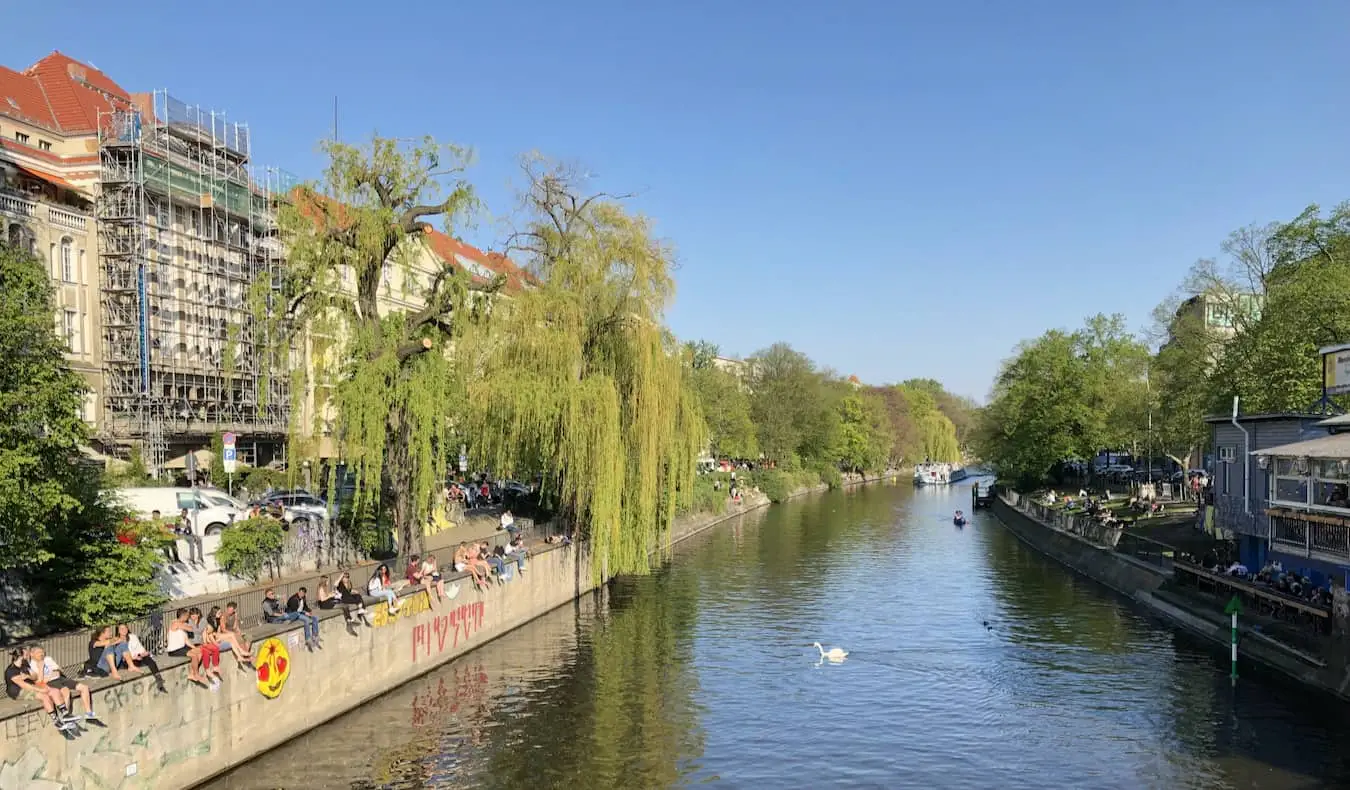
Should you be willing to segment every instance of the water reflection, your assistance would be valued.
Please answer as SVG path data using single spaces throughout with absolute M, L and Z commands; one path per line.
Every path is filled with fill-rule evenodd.
M 1338 745 L 1350 731 L 1345 713 L 1284 686 L 1251 677 L 1230 688 L 1222 660 L 1133 611 L 1124 601 L 1034 553 L 982 512 L 964 530 L 952 527 L 951 511 L 969 506 L 969 489 L 911 491 L 906 487 L 876 487 L 812 499 L 760 512 L 682 543 L 670 565 L 650 578 L 627 580 L 539 620 L 256 761 L 212 787 L 486 788 L 655 788 L 712 782 L 725 787 L 1010 787 L 1309 788 L 1340 784 L 1350 773 Z M 846 664 L 819 666 L 814 641 L 851 650 Z

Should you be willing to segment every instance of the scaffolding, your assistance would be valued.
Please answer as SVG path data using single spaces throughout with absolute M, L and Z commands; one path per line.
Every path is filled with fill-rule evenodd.
M 247 456 L 258 443 L 281 446 L 289 419 L 287 352 L 268 336 L 274 322 L 259 319 L 258 311 L 275 309 L 283 255 L 276 234 L 276 207 L 294 182 L 280 170 L 267 170 L 256 179 L 251 170 L 248 126 L 227 121 L 224 114 L 185 104 L 158 90 L 141 107 L 104 113 L 99 124 L 100 188 L 96 203 L 100 256 L 105 415 L 100 431 L 111 444 L 141 443 L 148 468 L 159 470 L 169 449 L 182 450 L 201 445 L 210 436 L 227 430 L 241 436 L 241 455 Z

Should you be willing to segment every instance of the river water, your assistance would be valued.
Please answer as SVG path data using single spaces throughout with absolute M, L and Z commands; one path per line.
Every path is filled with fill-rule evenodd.
M 1028 549 L 985 512 L 962 530 L 950 522 L 955 508 L 969 509 L 969 486 L 915 491 L 901 483 L 803 499 L 745 516 L 684 542 L 669 565 L 650 577 L 628 580 L 562 608 L 211 783 L 212 790 L 255 788 L 661 788 L 709 784 L 730 788 L 1045 788 L 1318 788 L 1350 784 L 1350 719 L 1345 711 L 1270 678 L 1246 677 L 1231 686 L 1226 661 L 1133 610 L 1129 604 Z M 815 641 L 851 651 L 845 663 L 819 665 Z

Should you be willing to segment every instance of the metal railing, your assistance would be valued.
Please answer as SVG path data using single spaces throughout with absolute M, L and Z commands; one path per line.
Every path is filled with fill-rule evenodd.
M 300 588 L 305 587 L 312 607 L 317 611 L 316 594 L 320 580 L 328 580 L 330 590 L 334 588 L 343 571 L 350 572 L 354 591 L 364 595 L 369 578 L 380 565 L 387 565 L 395 583 L 404 579 L 411 554 L 402 554 L 387 560 L 367 560 L 347 566 L 290 579 L 231 591 L 214 597 L 169 601 L 147 615 L 124 621 L 152 654 L 159 655 L 165 652 L 169 626 L 179 608 L 199 608 L 205 617 L 214 606 L 223 608 L 230 602 L 236 603 L 241 627 L 245 633 L 263 623 L 262 605 L 267 587 L 275 589 L 278 598 L 283 602 Z M 91 628 L 38 637 L 15 640 L 16 644 L 41 645 L 52 658 L 72 675 L 76 675 L 89 658 L 89 645 L 98 628 Z M 452 563 L 455 546 L 421 552 L 421 556 L 434 555 L 446 584 L 454 579 L 467 578 L 467 574 L 454 572 Z M 490 538 L 482 538 L 495 546 L 504 544 L 508 533 L 498 532 Z
M 1126 532 L 1122 532 L 1119 536 L 1115 548 L 1117 552 L 1127 555 L 1164 569 L 1171 570 L 1179 554 L 1174 547 L 1148 538 Z

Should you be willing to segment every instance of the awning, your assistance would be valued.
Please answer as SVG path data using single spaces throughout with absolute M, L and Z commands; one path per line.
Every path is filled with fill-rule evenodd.
M 65 189 L 79 191 L 78 188 L 60 176 L 28 166 L 22 165 L 17 165 L 18 169 L 22 172 L 28 175 Z
M 1332 428 L 1341 428 L 1350 427 L 1350 414 L 1329 417 L 1314 424 L 1319 427 Z
M 1258 456 L 1302 457 L 1312 459 L 1350 459 L 1350 433 L 1329 435 L 1307 440 L 1254 451 L 1250 454 Z
M 202 449 L 193 452 L 196 457 L 197 468 L 201 470 L 208 469 L 214 458 L 213 453 L 208 450 Z M 187 453 L 165 462 L 162 469 L 186 469 L 187 463 Z

